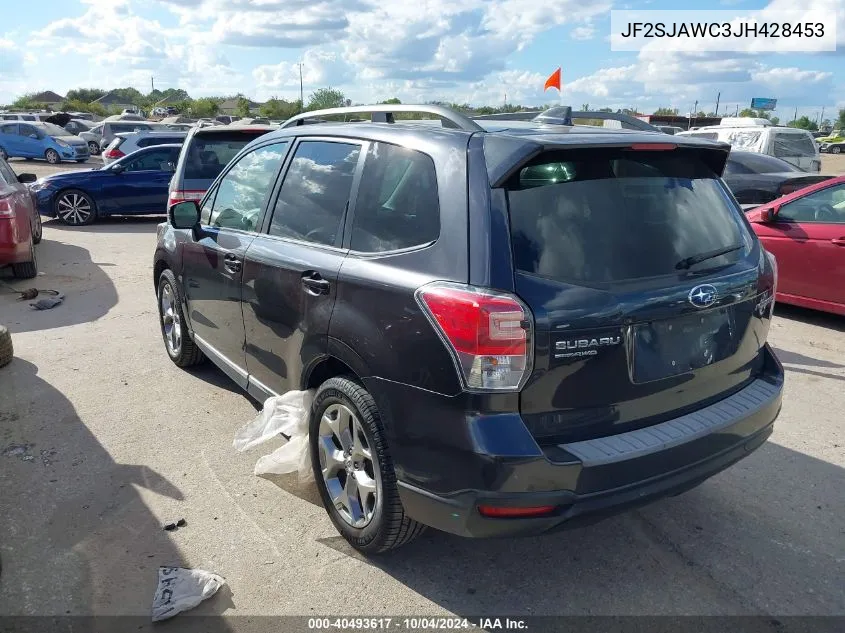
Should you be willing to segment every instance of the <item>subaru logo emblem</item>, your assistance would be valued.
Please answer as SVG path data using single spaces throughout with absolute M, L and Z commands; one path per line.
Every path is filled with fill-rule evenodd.
M 715 303 L 717 296 L 717 289 L 713 286 L 708 284 L 706 285 L 700 285 L 693 288 L 688 295 L 688 299 L 691 304 L 698 308 L 707 308 Z

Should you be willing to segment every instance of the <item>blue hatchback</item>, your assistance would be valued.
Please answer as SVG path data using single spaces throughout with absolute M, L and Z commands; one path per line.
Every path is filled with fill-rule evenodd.
M 57 164 L 64 160 L 74 160 L 78 162 L 85 162 L 90 156 L 88 145 L 85 140 L 52 123 L 40 122 L 10 122 L 0 124 L 0 158 L 10 158 L 14 157 L 43 159 L 52 164 Z
M 181 145 L 170 144 L 147 147 L 132 153 L 109 165 L 99 169 L 59 172 L 38 180 L 30 186 L 36 197 L 39 214 L 54 217 L 69 225 L 86 225 L 105 215 L 166 214 L 169 184 L 178 161 Z

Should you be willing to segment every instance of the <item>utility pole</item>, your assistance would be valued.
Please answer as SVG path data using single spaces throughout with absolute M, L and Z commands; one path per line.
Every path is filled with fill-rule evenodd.
M 739 104 L 737 104 L 736 108 L 736 112 L 735 116 L 737 116 L 738 118 L 739 110 Z
M 300 112 L 304 111 L 304 98 L 303 85 L 302 66 L 302 62 L 297 65 L 299 66 L 300 88 Z
M 793 116 L 793 121 L 796 121 L 797 119 L 797 106 L 795 109 L 794 118 Z
M 153 92 L 155 91 L 154 84 L 154 78 L 155 77 L 151 76 L 151 92 Z
M 821 127 L 821 125 L 824 120 L 824 106 L 823 106 L 821 111 L 821 115 L 818 122 L 819 127 Z
M 720 98 L 720 91 L 717 95 L 717 97 L 715 109 L 715 116 L 718 117 L 719 106 Z

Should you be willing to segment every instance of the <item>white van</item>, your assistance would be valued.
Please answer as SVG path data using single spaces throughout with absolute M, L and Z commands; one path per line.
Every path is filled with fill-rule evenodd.
M 706 126 L 693 131 L 679 133 L 680 136 L 692 136 L 726 142 L 739 150 L 750 151 L 773 156 L 780 158 L 807 172 L 820 172 L 821 162 L 818 145 L 810 132 L 803 129 L 775 126 L 765 119 L 735 118 L 726 118 L 717 126 Z

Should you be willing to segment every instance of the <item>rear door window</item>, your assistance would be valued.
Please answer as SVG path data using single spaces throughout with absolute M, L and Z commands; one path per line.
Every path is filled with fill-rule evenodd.
M 774 136 L 773 151 L 774 156 L 779 157 L 815 157 L 816 153 L 816 144 L 809 135 L 797 133 L 776 132 Z
M 576 284 L 603 284 L 679 273 L 684 259 L 704 253 L 739 246 L 737 250 L 695 265 L 696 270 L 735 262 L 752 242 L 735 207 L 717 175 L 702 161 L 697 152 L 680 150 L 654 152 L 619 149 L 584 149 L 547 153 L 519 171 L 506 186 L 509 204 L 514 263 L 518 270 Z
M 440 218 L 437 186 L 434 162 L 430 157 L 420 152 L 384 143 L 372 143 L 367 153 L 356 201 L 350 248 L 354 251 L 365 252 L 382 252 L 413 247 L 436 241 L 440 232 Z
M 150 171 L 167 171 L 167 166 L 171 161 L 172 152 L 169 147 L 145 152 L 140 156 L 132 160 L 125 163 L 127 172 Z
M 144 147 L 164 144 L 181 143 L 184 141 L 184 137 L 148 137 L 138 140 L 138 147 Z
M 9 134 L 18 135 L 18 123 L 12 124 L 7 124 L 0 126 L 0 134 Z
M 338 245 L 342 234 L 344 220 L 350 197 L 352 183 L 359 159 L 361 148 L 359 144 L 324 141 L 303 141 L 297 146 L 295 154 L 287 171 L 275 206 L 269 231 L 272 235 L 325 245 Z

